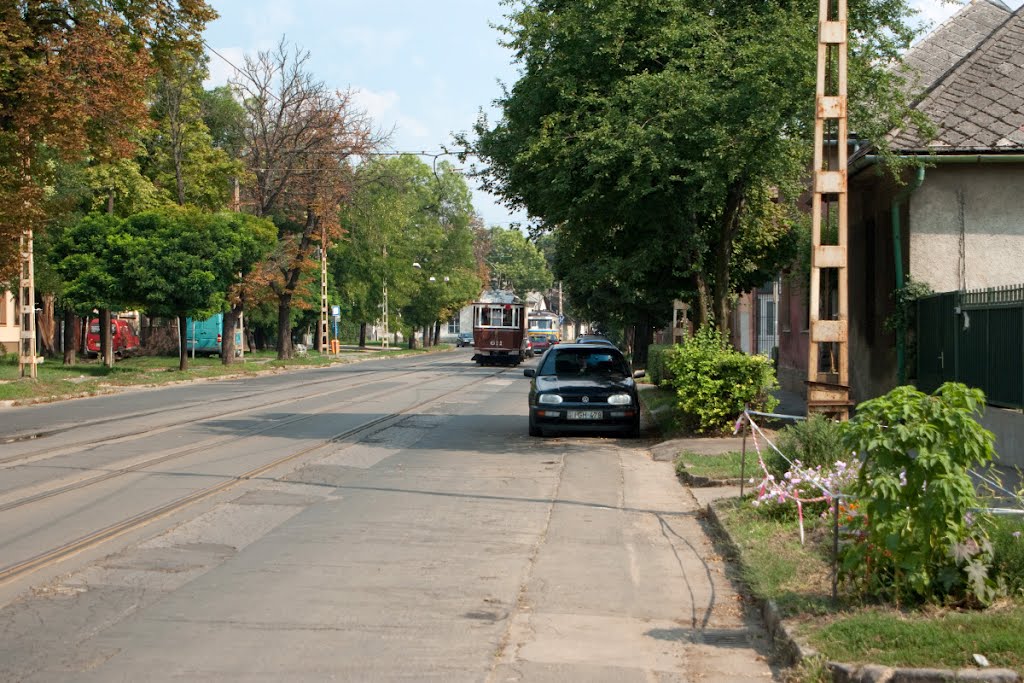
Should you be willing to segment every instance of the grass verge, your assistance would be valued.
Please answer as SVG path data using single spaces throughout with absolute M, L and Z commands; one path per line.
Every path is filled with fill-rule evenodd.
M 794 509 L 780 510 L 772 516 L 750 505 L 750 500 L 730 500 L 715 502 L 715 512 L 739 550 L 739 575 L 755 598 L 774 601 L 784 619 L 805 643 L 817 650 L 826 660 L 854 664 L 878 664 L 896 667 L 918 667 L 955 669 L 975 667 L 973 654 L 983 654 L 992 666 L 1024 672 L 1024 596 L 1017 595 L 985 610 L 957 610 L 932 607 L 908 610 L 858 603 L 841 597 L 837 605 L 831 601 L 831 536 L 828 521 L 811 514 L 805 514 L 806 543 L 801 545 Z
M 684 476 L 684 473 L 696 477 L 701 477 L 714 480 L 739 480 L 742 472 L 748 478 L 753 475 L 753 470 L 756 466 L 756 456 L 747 453 L 745 468 L 743 466 L 742 452 L 735 451 L 719 454 L 702 454 L 685 451 L 676 456 L 675 465 L 677 475 Z
M 674 389 L 641 383 L 638 394 L 641 403 L 651 417 L 654 425 L 661 437 L 666 439 L 674 437 L 678 430 L 675 417 L 675 407 L 677 400 Z
M 14 354 L 0 358 L 0 401 L 13 401 L 15 405 L 44 402 L 109 393 L 125 387 L 160 385 L 183 381 L 231 376 L 245 376 L 286 368 L 317 367 L 350 362 L 360 359 L 380 358 L 425 353 L 429 351 L 403 349 L 378 350 L 345 350 L 338 356 L 311 351 L 303 356 L 280 362 L 273 351 L 260 351 L 246 354 L 244 359 L 230 365 L 223 365 L 219 357 L 198 357 L 189 359 L 188 369 L 183 372 L 178 370 L 178 358 L 162 356 L 138 356 L 118 360 L 111 369 L 96 360 L 80 360 L 74 365 L 66 365 L 49 359 L 37 367 L 37 381 L 20 378 L 17 358 Z M 449 348 L 445 346 L 433 350 Z

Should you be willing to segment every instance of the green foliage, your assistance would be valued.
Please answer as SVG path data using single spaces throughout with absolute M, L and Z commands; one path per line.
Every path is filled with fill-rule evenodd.
M 861 513 L 841 554 L 840 575 L 852 589 L 861 594 L 902 604 L 927 601 L 986 604 L 994 597 L 996 583 L 991 573 L 992 547 L 987 536 L 985 515 L 971 512 L 979 503 L 968 469 L 991 461 L 994 437 L 976 421 L 984 406 L 984 393 L 957 383 L 946 383 L 929 396 L 907 385 L 859 405 L 856 416 L 843 431 L 845 447 L 861 455 L 863 462 L 856 485 L 851 489 Z
M 746 406 L 761 410 L 772 410 L 778 402 L 769 392 L 778 386 L 771 361 L 763 356 L 749 356 L 731 348 L 723 335 L 711 326 L 704 326 L 692 337 L 669 353 L 665 363 L 672 376 L 671 382 L 677 393 L 679 409 L 696 432 L 719 432 L 728 429 Z
M 994 550 L 992 566 L 995 574 L 1004 585 L 1008 593 L 1019 598 L 1024 598 L 1024 518 L 1017 516 L 1010 517 L 999 517 L 995 519 L 991 533 L 991 540 Z
M 807 420 L 796 422 L 780 431 L 776 444 L 790 461 L 798 461 L 807 468 L 821 467 L 826 468 L 833 466 L 837 460 L 848 460 L 849 454 L 842 442 L 842 429 L 840 424 L 820 414 L 811 414 Z M 783 457 L 770 448 L 764 459 L 769 471 L 777 476 L 782 475 L 790 469 L 790 465 Z
M 608 1 L 593 3 L 528 1 L 513 4 L 504 30 L 507 46 L 514 51 L 521 76 L 498 102 L 501 118 L 492 123 L 482 116 L 475 130 L 477 140 L 462 142 L 485 163 L 486 188 L 523 208 L 560 236 L 555 270 L 578 306 L 627 320 L 652 302 L 693 297 L 699 289 L 720 309 L 734 292 L 763 282 L 794 251 L 791 228 L 807 165 L 813 118 L 817 4 L 782 1 L 713 3 L 697 0 Z M 907 108 L 888 66 L 911 39 L 906 0 L 860 0 L 850 11 L 851 128 L 880 141 Z
M 660 386 L 672 379 L 667 363 L 667 359 L 668 355 L 675 347 L 671 345 L 661 345 L 653 344 L 648 347 L 648 352 L 646 370 L 646 377 L 655 385 Z
M 908 278 L 903 288 L 894 290 L 892 294 L 895 305 L 895 310 L 884 322 L 885 329 L 889 331 L 905 330 L 913 328 L 916 308 L 915 304 L 916 300 L 934 293 L 932 288 L 924 282 Z
M 498 289 L 510 289 L 521 297 L 533 291 L 542 291 L 551 287 L 553 279 L 545 258 L 536 245 L 529 241 L 519 230 L 496 227 L 490 231 L 490 250 L 486 257 L 486 262 L 491 274 L 493 286 Z

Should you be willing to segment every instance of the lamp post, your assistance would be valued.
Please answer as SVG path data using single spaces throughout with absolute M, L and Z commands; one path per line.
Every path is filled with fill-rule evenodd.
M 389 349 L 389 306 L 387 276 L 387 252 L 386 243 L 383 246 L 383 273 L 382 302 L 383 330 L 382 349 Z

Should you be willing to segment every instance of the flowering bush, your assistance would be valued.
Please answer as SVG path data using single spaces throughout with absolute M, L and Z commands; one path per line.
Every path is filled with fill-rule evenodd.
M 899 603 L 928 601 L 986 604 L 995 596 L 998 584 L 990 572 L 994 550 L 987 537 L 988 517 L 971 511 L 980 506 L 968 469 L 992 459 L 994 437 L 975 420 L 985 402 L 982 391 L 947 382 L 930 396 L 910 386 L 898 387 L 886 395 L 858 405 L 857 415 L 844 430 L 845 446 L 862 455 L 862 466 L 851 492 L 861 502 L 859 525 L 854 525 L 841 549 L 840 577 L 860 594 Z
M 796 505 L 800 526 L 801 542 L 805 541 L 803 519 L 805 511 L 827 516 L 835 498 L 840 497 L 840 515 L 849 516 L 852 503 L 845 498 L 845 493 L 856 480 L 859 472 L 859 463 L 855 462 L 836 461 L 832 466 L 805 467 L 799 460 L 795 460 L 789 470 L 779 478 L 767 471 L 758 489 L 758 494 L 753 503 L 755 507 L 782 505 Z

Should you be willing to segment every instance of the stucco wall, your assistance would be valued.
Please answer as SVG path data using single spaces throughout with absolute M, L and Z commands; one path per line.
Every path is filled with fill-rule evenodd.
M 0 353 L 18 353 L 19 339 L 20 328 L 17 324 L 18 320 L 15 310 L 12 293 L 5 291 L 0 291 L 0 306 L 3 310 L 0 314 Z
M 1024 165 L 958 165 L 942 165 L 927 169 L 924 183 L 910 198 L 909 275 L 916 280 L 926 282 L 937 292 L 1018 284 L 1024 282 Z M 961 233 L 964 237 L 961 249 Z

